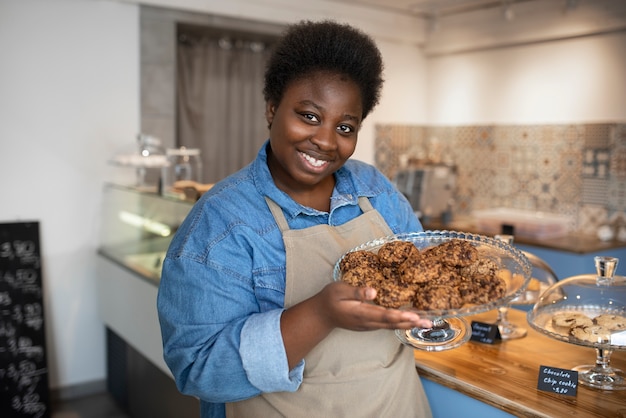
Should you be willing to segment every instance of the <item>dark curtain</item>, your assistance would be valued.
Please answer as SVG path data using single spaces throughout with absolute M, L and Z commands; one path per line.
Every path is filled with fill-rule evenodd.
M 179 42 L 177 50 L 177 129 L 178 146 L 201 149 L 203 183 L 214 183 L 241 168 L 254 159 L 260 146 L 268 136 L 268 132 L 264 114 L 265 106 L 262 93 L 265 64 L 269 54 L 269 47 L 266 43 L 224 37 L 179 35 Z

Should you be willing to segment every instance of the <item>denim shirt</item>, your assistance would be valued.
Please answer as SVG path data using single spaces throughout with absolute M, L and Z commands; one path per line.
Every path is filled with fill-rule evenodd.
M 337 226 L 361 215 L 357 197 L 366 196 L 387 222 L 394 233 L 420 231 L 422 227 L 405 197 L 373 166 L 351 159 L 335 173 L 336 181 L 329 213 L 300 205 L 275 186 L 267 165 L 266 141 L 253 163 L 216 184 L 195 204 L 173 238 L 164 261 L 157 301 L 157 305 L 163 340 L 164 358 L 181 392 L 201 399 L 202 418 L 225 417 L 224 403 L 247 399 L 263 392 L 296 391 L 302 381 L 304 360 L 290 371 L 280 329 L 280 318 L 283 310 L 286 270 L 286 258 L 282 235 L 264 199 L 265 195 L 282 207 L 290 229 L 301 229 L 321 224 Z

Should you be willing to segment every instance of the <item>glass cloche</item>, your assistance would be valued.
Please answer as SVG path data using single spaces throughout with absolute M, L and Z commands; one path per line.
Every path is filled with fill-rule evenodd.
M 619 261 L 616 257 L 595 257 L 596 273 L 573 276 L 558 282 L 544 292 L 527 316 L 530 327 L 554 339 L 569 343 L 596 349 L 597 358 L 594 365 L 583 365 L 573 368 L 578 372 L 579 380 L 582 385 L 604 390 L 626 390 L 626 377 L 623 371 L 610 367 L 610 354 L 615 350 L 626 350 L 626 277 L 614 275 Z

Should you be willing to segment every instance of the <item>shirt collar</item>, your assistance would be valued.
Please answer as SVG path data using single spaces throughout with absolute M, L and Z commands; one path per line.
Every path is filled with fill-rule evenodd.
M 255 185 L 260 194 L 268 197 L 276 203 L 285 211 L 286 215 L 294 218 L 301 214 L 312 215 L 314 216 L 326 213 L 301 205 L 295 201 L 285 193 L 276 187 L 268 168 L 267 161 L 267 149 L 269 146 L 269 140 L 267 140 L 260 149 L 257 156 L 252 166 L 252 173 Z M 358 204 L 358 196 L 364 196 L 370 197 L 376 194 L 368 184 L 355 176 L 353 176 L 351 170 L 346 167 L 348 163 L 335 172 L 336 183 L 331 200 L 331 212 L 341 206 Z

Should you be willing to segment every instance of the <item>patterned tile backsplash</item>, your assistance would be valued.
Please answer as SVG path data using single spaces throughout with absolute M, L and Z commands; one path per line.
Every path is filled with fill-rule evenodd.
M 470 215 L 473 210 L 502 207 L 562 214 L 571 218 L 569 231 L 595 235 L 601 225 L 626 226 L 626 123 L 600 123 L 599 124 L 447 126 L 399 125 L 376 125 L 375 164 L 392 180 L 398 169 L 409 161 L 424 161 L 443 162 L 456 165 L 458 174 L 456 195 L 453 211 L 456 215 Z

